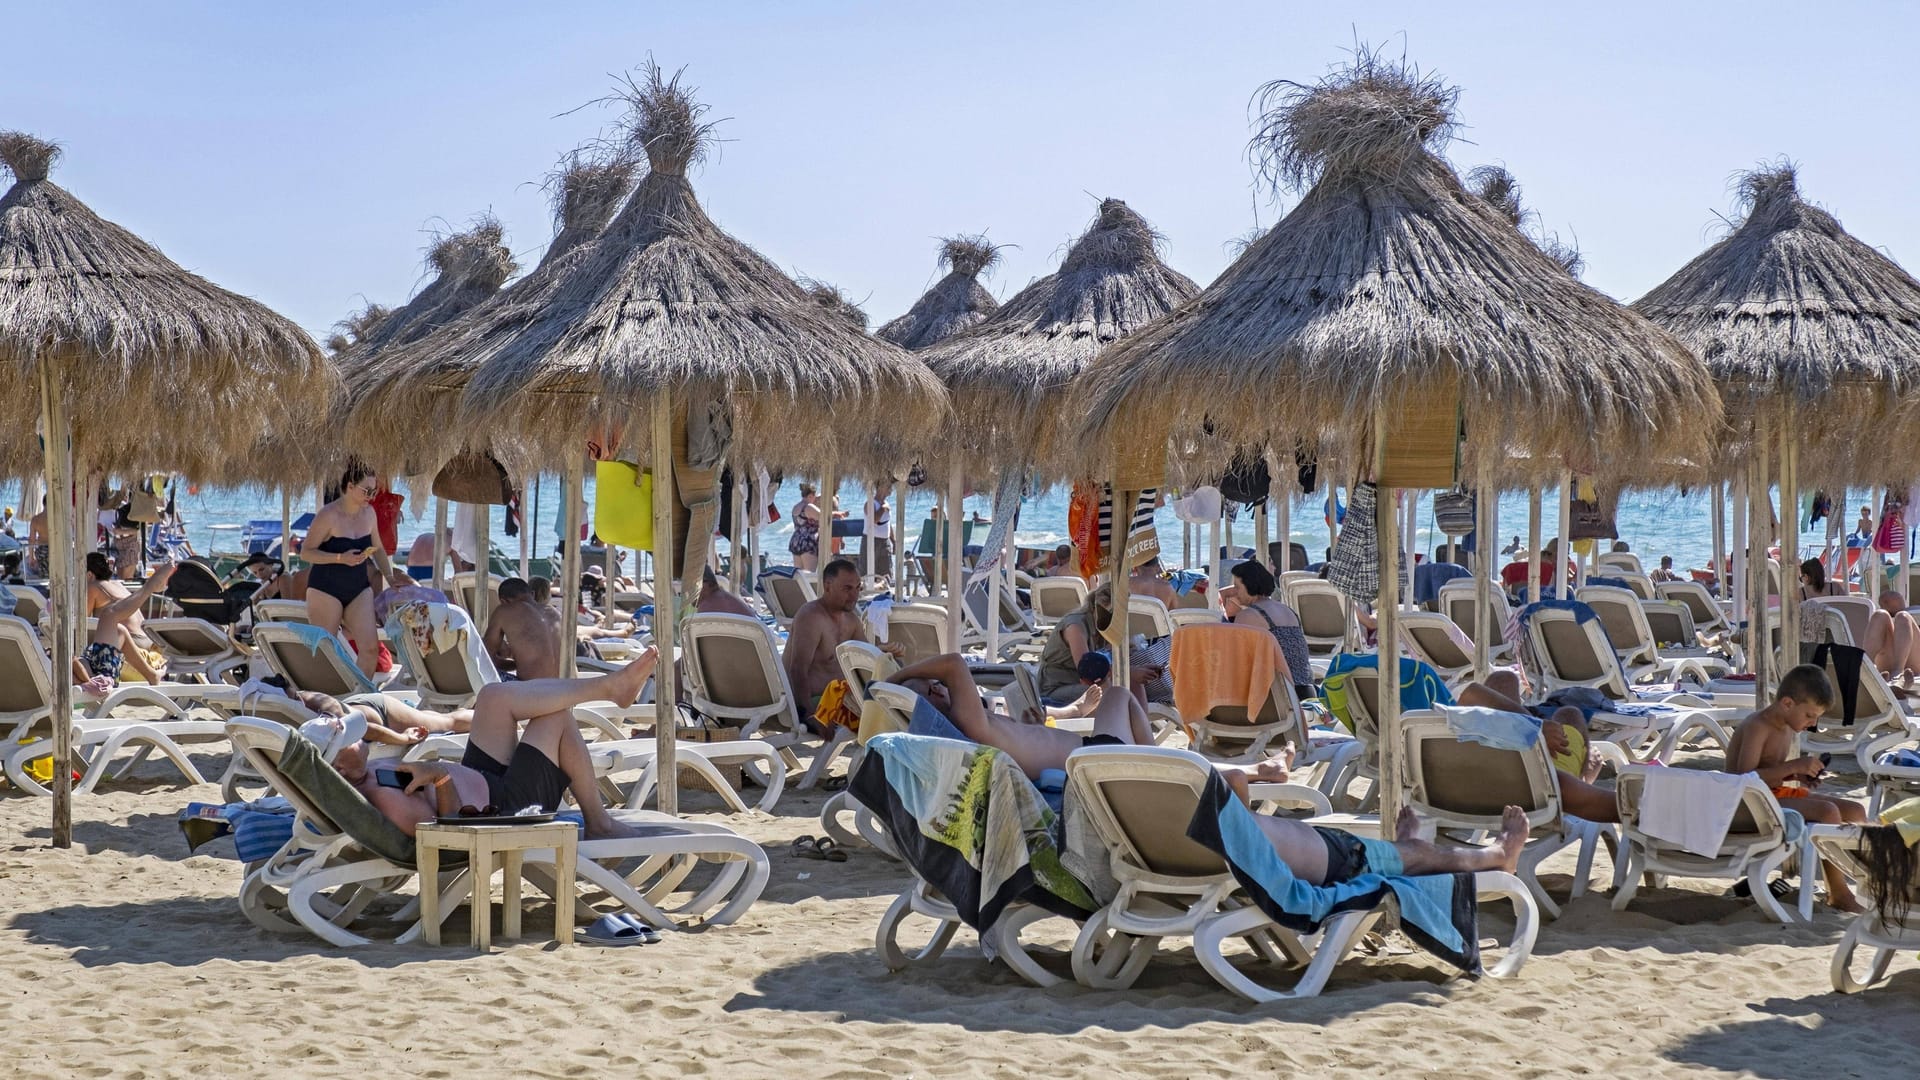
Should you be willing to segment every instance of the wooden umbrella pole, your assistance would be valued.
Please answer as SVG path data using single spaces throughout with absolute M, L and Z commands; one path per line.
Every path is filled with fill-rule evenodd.
M 491 505 L 479 504 L 473 507 L 472 539 L 475 551 L 474 589 L 471 613 L 475 626 L 485 629 L 491 612 L 490 529 Z
M 291 490 L 283 486 L 281 489 L 280 532 L 281 539 L 280 556 L 283 566 L 288 570 L 292 570 L 291 523 Z
M 43 360 L 41 368 L 41 420 L 43 439 L 43 464 L 47 485 L 46 523 L 52 620 L 51 703 L 53 756 L 51 841 L 55 848 L 69 848 L 72 843 L 71 798 L 71 718 L 73 714 L 73 624 L 85 625 L 71 596 L 77 570 L 73 563 L 74 505 L 72 445 L 64 401 L 58 387 L 53 363 Z
M 657 796 L 660 813 L 678 815 L 676 679 L 675 674 L 678 605 L 674 589 L 678 576 L 673 535 L 675 495 L 672 396 L 663 390 L 653 402 L 651 413 L 651 455 L 654 478 L 653 494 L 654 640 L 660 658 L 655 670 L 655 731 L 657 746 Z
M 1721 482 L 1716 481 L 1709 485 L 1711 496 L 1712 553 L 1709 562 L 1709 567 L 1717 581 L 1723 576 L 1721 559 L 1726 555 L 1725 489 Z
M 1109 517 L 1109 529 L 1105 539 L 1109 552 L 1112 608 L 1107 626 L 1101 633 L 1112 648 L 1111 680 L 1114 687 L 1125 693 L 1132 693 L 1130 670 L 1130 570 L 1126 561 L 1126 547 L 1130 534 L 1132 511 L 1138 496 L 1137 492 L 1114 490 L 1112 494 L 1112 511 Z
M 816 561 L 816 573 L 823 572 L 826 563 L 837 557 L 834 546 L 837 542 L 834 536 L 835 513 L 838 508 L 838 489 L 840 480 L 837 461 L 830 458 L 822 473 L 822 487 L 821 494 L 823 507 L 818 557 Z
M 448 558 L 448 523 L 449 513 L 447 499 L 436 496 L 433 536 L 434 564 L 432 578 L 433 587 L 443 592 L 448 591 L 448 580 L 446 569 Z
M 894 489 L 895 510 L 893 516 L 891 555 L 887 565 L 891 583 L 897 595 L 896 602 L 904 602 L 907 598 L 905 564 L 906 557 L 905 544 L 907 529 L 907 484 L 904 478 L 895 482 Z
M 1379 553 L 1379 587 L 1376 611 L 1378 644 L 1380 813 L 1382 837 L 1391 837 L 1401 801 L 1401 755 L 1400 712 L 1398 578 L 1399 567 L 1398 530 L 1394 489 L 1379 486 L 1375 508 Z M 1385 474 L 1388 417 L 1384 408 L 1376 414 L 1374 469 L 1376 480 Z
M 1542 537 L 1542 492 L 1536 483 L 1529 491 L 1528 555 L 1529 579 L 1527 594 L 1529 603 L 1538 603 L 1541 596 L 1539 580 L 1540 558 L 1540 549 Z
M 1404 564 L 1408 569 L 1410 576 L 1415 568 L 1419 565 L 1417 539 L 1417 513 L 1419 501 L 1419 489 L 1413 489 L 1402 492 L 1404 507 L 1402 514 L 1402 536 L 1404 548 Z M 1404 607 L 1408 610 L 1414 610 L 1417 606 L 1411 594 L 1402 598 Z
M 956 652 L 962 652 L 962 634 L 963 516 L 963 466 L 957 459 L 950 468 L 948 480 L 948 509 L 943 523 L 946 531 L 945 562 L 949 648 Z
M 577 672 L 574 642 L 579 624 L 582 568 L 580 539 L 581 513 L 584 489 L 584 460 L 578 447 L 567 451 L 562 463 L 561 518 L 562 525 L 561 556 L 562 595 L 563 599 L 562 626 L 561 675 L 572 678 Z
M 1756 448 L 1750 460 L 1748 474 L 1748 503 L 1749 517 L 1747 562 L 1748 582 L 1748 647 L 1755 679 L 1755 692 L 1758 700 L 1765 701 L 1770 691 L 1771 659 L 1771 636 L 1768 623 L 1767 541 L 1771 515 L 1765 459 L 1766 435 L 1763 427 L 1756 430 Z
M 1492 469 L 1484 461 L 1477 471 L 1475 487 L 1476 511 L 1475 557 L 1477 572 L 1474 576 L 1475 594 L 1475 626 L 1472 633 L 1474 680 L 1484 682 L 1490 671 L 1490 644 L 1488 631 L 1492 601 L 1492 579 L 1495 569 L 1493 553 Z
M 998 567 L 991 574 L 987 589 L 983 630 L 986 642 L 986 655 L 990 663 L 999 663 L 1001 630 L 1000 608 L 1004 567 Z M 982 559 L 998 556 L 1000 552 L 988 553 L 983 546 Z M 999 509 L 996 505 L 994 509 L 997 515 Z
M 522 580 L 531 579 L 531 539 L 532 525 L 527 516 L 528 504 L 527 500 L 528 490 L 531 485 L 523 478 L 518 506 L 520 512 L 519 543 L 519 573 Z
M 1276 455 L 1270 449 L 1265 453 L 1270 478 L 1269 501 L 1275 511 L 1275 527 L 1273 540 L 1278 542 L 1278 555 L 1268 555 L 1272 571 L 1277 581 L 1280 575 L 1292 569 L 1291 562 L 1291 505 L 1294 483 L 1290 475 L 1283 480 Z
M 871 484 L 862 501 L 860 519 L 862 523 L 862 558 L 864 567 L 863 576 L 870 582 L 876 574 L 876 562 L 874 548 L 874 537 L 870 531 L 877 527 L 871 523 L 872 516 L 869 512 L 869 506 L 877 502 L 883 509 L 885 500 L 883 491 L 876 485 Z
M 1744 620 L 1747 611 L 1748 575 L 1748 528 L 1750 521 L 1747 499 L 1749 488 L 1747 473 L 1743 470 L 1728 482 L 1730 497 L 1730 520 L 1729 561 L 1725 578 L 1721 585 L 1721 600 L 1731 600 L 1732 622 L 1738 623 Z M 1752 671 L 1750 663 L 1747 668 L 1748 674 Z
M 1798 663 L 1798 643 L 1800 639 L 1801 615 L 1797 588 L 1793 587 L 1799 562 L 1799 490 L 1797 470 L 1797 458 L 1789 408 L 1783 404 L 1780 429 L 1778 433 L 1780 469 L 1781 591 L 1781 634 L 1785 666 L 1790 667 Z
M 1208 596 L 1210 605 L 1217 609 L 1221 607 L 1220 594 L 1223 587 L 1222 560 L 1223 535 L 1222 530 L 1223 507 L 1221 515 L 1216 515 L 1209 527 L 1209 549 L 1207 562 L 1209 587 Z M 1117 524 L 1121 507 L 1116 502 L 1114 515 L 1117 528 L 1121 527 Z M 1130 526 L 1131 506 L 1128 506 Z M 1121 542 L 1124 546 L 1124 536 Z
M 1571 504 L 1574 488 L 1571 470 L 1563 469 L 1561 473 L 1561 486 L 1557 522 L 1556 555 L 1553 566 L 1548 570 L 1554 583 L 1553 598 L 1564 600 L 1570 598 L 1566 591 L 1567 576 L 1565 572 L 1568 561 L 1571 557 Z
M 1264 502 L 1256 508 L 1254 522 L 1254 561 L 1272 570 L 1269 542 L 1269 504 Z

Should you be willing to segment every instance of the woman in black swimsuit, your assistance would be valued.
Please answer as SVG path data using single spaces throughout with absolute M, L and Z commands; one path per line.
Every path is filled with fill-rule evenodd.
M 317 511 L 300 554 L 311 566 L 306 597 L 311 624 L 335 635 L 344 627 L 357 653 L 357 664 L 369 676 L 376 671 L 379 657 L 378 631 L 374 615 L 374 584 L 366 564 L 371 559 L 379 568 L 384 582 L 395 574 L 387 552 L 375 541 L 376 515 L 369 501 L 378 490 L 373 471 L 354 464 L 344 472 L 340 496 Z

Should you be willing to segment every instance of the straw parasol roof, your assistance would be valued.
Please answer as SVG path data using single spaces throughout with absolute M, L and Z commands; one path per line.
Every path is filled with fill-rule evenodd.
M 1100 204 L 1093 225 L 1069 247 L 1058 270 L 1021 290 L 981 323 L 926 350 L 924 358 L 951 391 L 960 423 L 961 450 L 970 460 L 1009 468 L 1049 462 L 1055 455 L 1051 434 L 1061 430 L 1067 385 L 1106 347 L 1147 325 L 1198 293 L 1198 285 L 1160 261 L 1160 235 L 1122 200 L 1107 197 Z
M 395 467 L 426 466 L 427 460 L 469 448 L 485 448 L 502 440 L 421 438 L 420 417 L 449 418 L 456 414 L 466 381 L 476 365 L 471 334 L 486 325 L 480 319 L 508 305 L 537 306 L 563 281 L 573 254 L 596 238 L 632 190 L 638 165 L 631 157 L 582 148 L 565 155 L 546 183 L 552 202 L 556 233 L 536 268 L 502 292 L 496 288 L 457 315 L 473 312 L 475 319 L 446 318 L 383 351 L 377 365 L 354 380 L 354 409 L 348 421 L 349 439 L 364 456 Z
M 905 314 L 881 326 L 876 335 L 912 352 L 922 350 L 976 325 L 995 313 L 1000 304 L 977 279 L 1000 260 L 1000 247 L 990 243 L 983 235 L 961 235 L 942 239 L 937 263 L 949 271 L 919 298 Z
M 1732 232 L 1634 303 L 1634 308 L 1681 339 L 1706 362 L 1747 442 L 1756 413 L 1789 409 L 1798 417 L 1812 470 L 1847 471 L 1846 452 L 1863 448 L 1869 458 L 1856 478 L 1877 477 L 1888 462 L 1877 441 L 1859 436 L 1884 424 L 1920 382 L 1920 284 L 1887 256 L 1847 233 L 1835 217 L 1802 198 L 1793 165 L 1781 163 L 1745 173 L 1738 182 L 1739 201 L 1746 214 Z
M 149 468 L 206 469 L 250 448 L 265 426 L 324 409 L 335 380 L 320 350 L 304 330 L 260 304 L 191 274 L 127 230 L 102 218 L 49 178 L 60 151 L 54 144 L 20 133 L 0 133 L 0 161 L 16 181 L 0 200 L 0 398 L 12 411 L 3 418 L 14 431 L 30 437 L 39 418 L 41 365 L 56 365 L 80 453 L 91 470 L 130 471 Z
M 1583 256 L 1576 245 L 1562 242 L 1557 235 L 1540 229 L 1538 215 L 1524 205 L 1518 180 L 1504 166 L 1488 165 L 1476 167 L 1467 174 L 1467 187 L 1507 220 L 1545 254 L 1575 278 L 1580 277 L 1585 265 Z
M 1453 129 L 1457 90 L 1407 65 L 1365 51 L 1315 84 L 1273 83 L 1259 93 L 1265 114 L 1252 146 L 1267 180 L 1303 191 L 1300 202 L 1199 296 L 1108 350 L 1082 376 L 1075 404 L 1088 472 L 1106 468 L 1117 450 L 1156 445 L 1165 435 L 1193 441 L 1210 427 L 1219 446 L 1284 445 L 1317 438 L 1357 451 L 1373 418 L 1453 409 L 1453 386 L 1470 436 L 1469 456 L 1503 456 L 1511 446 L 1585 465 L 1624 453 L 1681 457 L 1708 437 L 1720 413 L 1708 374 L 1680 342 L 1611 299 L 1579 283 L 1513 228 L 1511 221 L 1467 190 L 1440 155 Z
M 445 357 L 456 349 L 476 365 L 467 383 L 463 424 L 474 430 L 523 432 L 553 455 L 573 451 L 588 434 L 622 430 L 659 393 L 731 406 L 737 456 L 803 466 L 832 455 L 846 461 L 876 432 L 928 432 L 944 415 L 944 392 L 932 374 L 907 354 L 821 309 L 804 290 L 757 253 L 721 231 L 702 210 L 685 173 L 708 152 L 712 127 L 691 91 L 650 63 L 640 81 L 626 83 L 629 139 L 645 152 L 650 170 L 599 240 L 574 252 L 560 281 L 538 298 L 507 294 L 419 347 Z

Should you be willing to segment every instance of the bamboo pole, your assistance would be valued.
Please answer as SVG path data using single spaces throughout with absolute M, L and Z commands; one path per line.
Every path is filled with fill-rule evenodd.
M 1794 586 L 1799 559 L 1799 492 L 1796 449 L 1794 445 L 1790 411 L 1783 403 L 1779 439 L 1780 480 L 1781 578 L 1781 629 L 1783 662 L 1788 668 L 1799 662 L 1800 618 L 1799 590 Z
M 1126 561 L 1125 549 L 1130 535 L 1132 511 L 1138 498 L 1137 492 L 1113 491 L 1109 529 L 1106 540 L 1109 549 L 1112 609 L 1107 628 L 1101 633 L 1111 646 L 1112 652 L 1111 676 L 1114 686 L 1124 693 L 1132 694 L 1130 667 L 1130 573 Z
M 905 602 L 908 598 L 906 564 L 907 553 L 905 547 L 907 524 L 907 484 L 905 479 L 898 479 L 894 486 L 895 507 L 893 517 L 891 556 L 889 560 L 889 583 L 897 594 L 896 602 Z
M 448 591 L 448 578 L 446 570 L 448 558 L 448 524 L 449 512 L 447 500 L 436 496 L 433 535 L 434 564 L 432 578 L 433 587 L 443 592 Z
M 281 537 L 280 560 L 287 571 L 292 571 L 291 522 L 291 490 L 283 486 L 281 490 L 280 533 Z
M 1708 564 L 1716 581 L 1723 581 L 1722 559 L 1726 554 L 1726 526 L 1725 487 L 1719 480 L 1709 485 L 1712 496 L 1711 517 L 1712 539 L 1712 554 Z
M 1732 623 L 1742 622 L 1748 609 L 1748 533 L 1751 517 L 1748 507 L 1749 486 L 1747 474 L 1743 470 L 1736 480 L 1729 480 L 1731 524 L 1730 551 L 1727 579 L 1722 583 L 1721 598 L 1732 602 Z
M 562 616 L 563 635 L 561 654 L 561 676 L 573 677 L 577 672 L 575 643 L 579 624 L 582 566 L 580 541 L 581 509 L 583 499 L 585 463 L 578 447 L 568 451 L 563 461 L 561 490 L 562 504 L 561 573 L 564 610 Z M 671 664 L 670 657 L 662 661 Z
M 1767 481 L 1766 448 L 1767 440 L 1763 421 L 1756 421 L 1756 449 L 1749 461 L 1748 480 L 1749 529 L 1748 534 L 1748 644 L 1755 680 L 1755 692 L 1758 700 L 1766 701 L 1770 692 L 1771 660 L 1771 637 L 1768 620 L 1767 538 L 1770 527 L 1771 505 Z
M 491 612 L 490 529 L 491 506 L 487 503 L 474 506 L 472 534 L 475 551 L 474 590 L 471 615 L 475 626 L 484 630 Z
M 664 389 L 654 400 L 651 412 L 651 456 L 654 476 L 653 491 L 654 639 L 659 658 L 655 671 L 655 729 L 659 811 L 665 814 L 678 815 L 678 800 L 676 684 L 677 602 L 675 591 L 677 571 L 673 533 L 675 496 L 672 395 Z
M 74 604 L 73 594 L 78 575 L 73 556 L 75 494 L 73 482 L 73 448 L 64 399 L 53 363 L 42 361 L 40 378 L 43 463 L 47 483 L 46 520 L 50 605 L 52 609 L 51 714 L 53 764 L 51 842 L 58 849 L 72 846 L 72 799 L 70 771 L 73 705 L 74 625 L 85 626 L 84 607 Z
M 1557 522 L 1556 557 L 1550 571 L 1554 584 L 1553 596 L 1557 599 L 1569 599 L 1566 589 L 1566 566 L 1571 557 L 1571 505 L 1574 489 L 1571 470 L 1563 469 L 1561 475 L 1561 488 Z
M 523 478 L 520 493 L 519 506 L 520 514 L 519 543 L 519 576 L 524 580 L 531 578 L 531 538 L 533 526 L 528 517 L 528 490 L 532 485 Z
M 1495 572 L 1493 553 L 1493 481 L 1491 467 L 1484 460 L 1477 471 L 1475 496 L 1476 502 L 1475 528 L 1477 572 L 1474 576 L 1475 594 L 1475 626 L 1472 631 L 1474 680 L 1484 682 L 1490 671 L 1490 644 L 1488 630 L 1492 600 L 1492 577 Z
M 963 552 L 963 466 L 957 461 L 951 465 L 948 480 L 948 509 L 944 522 L 946 533 L 945 560 L 949 647 L 956 652 L 965 652 L 962 647 Z

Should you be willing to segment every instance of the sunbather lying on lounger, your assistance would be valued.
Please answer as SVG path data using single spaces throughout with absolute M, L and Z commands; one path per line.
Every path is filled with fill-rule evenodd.
M 657 663 L 657 652 L 651 648 L 625 668 L 598 678 L 533 680 L 489 684 L 480 691 L 473 712 L 469 744 L 462 762 L 412 761 L 394 767 L 405 775 L 402 787 L 382 786 L 380 774 L 368 766 L 362 743 L 343 750 L 333 762 L 338 771 L 404 832 L 411 836 L 419 824 L 489 807 L 493 813 L 510 814 L 535 806 L 549 811 L 558 809 L 569 791 L 581 810 L 588 839 L 639 835 L 610 816 L 598 792 L 593 765 L 570 709 L 587 702 L 609 700 L 624 708 L 633 704 Z
M 1576 707 L 1560 706 L 1541 717 L 1544 706 L 1530 707 L 1521 702 L 1519 680 L 1512 671 L 1495 671 L 1483 682 L 1470 683 L 1456 696 L 1459 705 L 1495 708 L 1541 719 L 1541 734 L 1554 760 L 1564 811 L 1591 822 L 1619 822 L 1618 808 L 1614 792 L 1591 782 L 1599 767 L 1590 754 L 1586 718 Z
M 1419 820 L 1410 808 L 1402 808 L 1396 821 L 1396 839 L 1390 842 L 1355 835 L 1340 829 L 1312 825 L 1300 820 L 1263 814 L 1252 815 L 1275 850 L 1295 876 L 1312 885 L 1337 885 L 1369 872 L 1390 877 L 1516 869 L 1530 829 L 1523 811 L 1517 806 L 1506 806 L 1502 816 L 1502 830 L 1495 843 L 1486 847 L 1441 846 L 1418 838 Z M 1221 772 L 1243 801 L 1248 801 L 1247 772 L 1222 767 Z
M 301 692 L 295 696 L 307 708 L 323 716 L 338 718 L 357 712 L 366 722 L 367 740 L 390 745 L 409 745 L 423 741 L 431 735 L 469 732 L 472 726 L 473 709 L 462 709 L 447 713 L 430 712 L 416 708 L 400 697 L 379 693 L 356 694 L 340 699 L 317 692 Z
M 1094 735 L 1084 736 L 1040 723 L 1037 716 L 1022 722 L 989 710 L 962 655 L 946 653 L 902 668 L 889 679 L 914 691 L 955 724 L 969 739 L 1008 753 L 1028 777 L 1035 779 L 1047 769 L 1064 769 L 1067 756 L 1084 745 L 1154 745 L 1144 709 L 1132 694 L 1103 692 L 1092 712 Z

